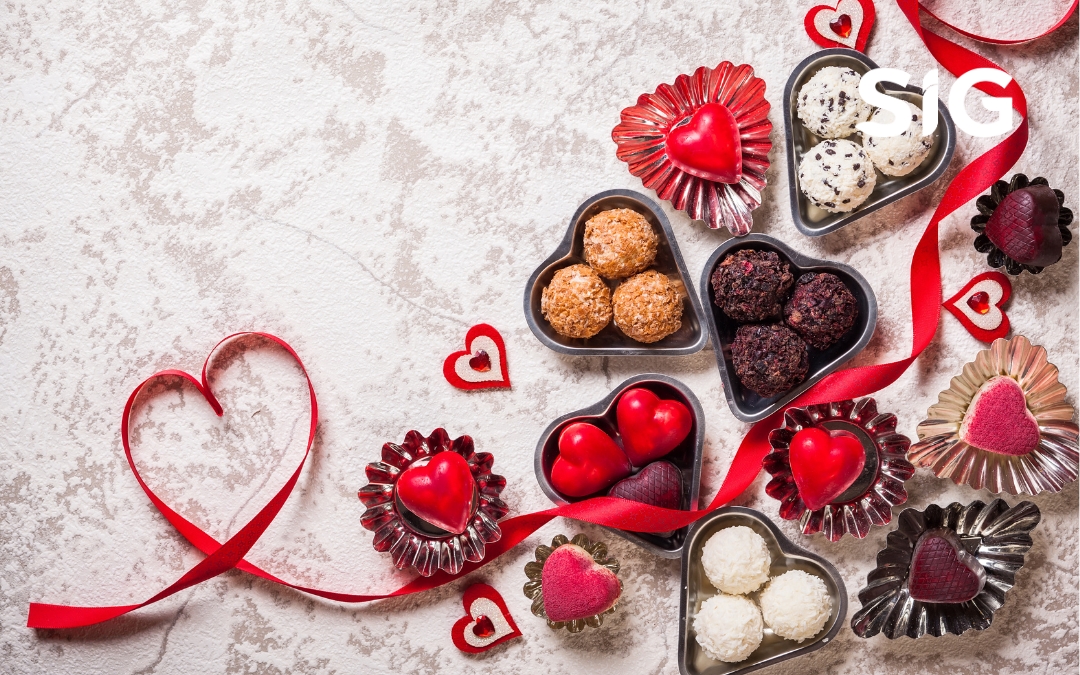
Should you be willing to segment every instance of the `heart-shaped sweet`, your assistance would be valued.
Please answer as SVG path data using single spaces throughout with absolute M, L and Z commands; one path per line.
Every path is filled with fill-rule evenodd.
M 1001 375 L 987 380 L 972 399 L 965 414 L 959 433 L 960 439 L 972 446 L 986 451 L 1005 455 L 1016 456 L 1028 454 L 1038 446 L 1040 439 L 1038 422 L 1028 409 L 1025 395 L 1019 384 L 1012 377 Z
M 476 483 L 468 463 L 462 456 L 452 451 L 444 451 L 435 454 L 426 465 L 412 465 L 399 476 L 395 484 L 396 494 L 402 505 L 418 517 L 430 524 L 454 534 L 460 534 L 467 529 L 476 505 Z
M 680 509 L 682 491 L 681 480 L 681 473 L 677 467 L 667 461 L 658 461 L 650 464 L 636 474 L 618 482 L 609 489 L 608 495 L 655 506 L 671 509 Z
M 541 576 L 544 610 L 548 619 L 554 622 L 571 621 L 601 614 L 614 606 L 620 596 L 621 588 L 618 578 L 611 570 L 596 563 L 587 551 L 574 544 L 565 544 L 554 549 L 544 563 Z
M 466 590 L 463 597 L 463 604 L 466 615 L 458 620 L 451 629 L 452 641 L 458 649 L 470 653 L 480 653 L 502 643 L 522 635 L 511 615 L 503 599 L 496 589 L 486 584 L 475 584 Z
M 812 511 L 822 508 L 844 493 L 860 475 L 865 465 L 866 453 L 861 442 L 853 433 L 841 430 L 830 430 L 812 427 L 797 431 L 790 444 L 789 459 L 793 477 L 803 503 Z
M 445 379 L 452 385 L 458 388 L 468 390 L 487 388 L 509 388 L 511 384 L 509 379 L 504 342 L 498 331 L 488 324 L 477 324 L 468 330 L 465 342 L 465 350 L 450 354 L 444 361 L 443 370 Z
M 625 392 L 620 398 L 616 410 L 619 433 L 622 439 L 623 450 L 634 466 L 642 466 L 671 452 L 688 436 L 693 426 L 693 417 L 689 409 L 679 401 L 661 399 L 650 390 L 642 388 L 634 388 Z
M 672 128 L 667 135 L 666 144 L 667 153 L 673 164 L 691 175 L 720 183 L 736 184 L 742 179 L 742 147 L 738 125 L 734 117 L 727 107 L 719 103 L 707 103 L 696 110 L 687 124 Z
M 1002 308 L 1011 296 L 1011 283 L 1006 275 L 995 271 L 978 274 L 955 294 L 943 303 L 944 307 L 957 318 L 972 335 L 981 341 L 989 343 L 996 339 L 1006 336 L 1010 329 L 1010 324 L 1007 316 Z
M 617 481 L 629 475 L 632 470 L 631 463 L 623 451 L 608 434 L 591 424 L 578 422 L 568 425 L 559 436 L 559 455 L 552 464 L 550 481 L 559 492 L 571 497 L 584 497 L 605 489 Z
M 986 225 L 985 234 L 995 246 L 1018 263 L 1041 267 L 1055 263 L 1061 258 L 1063 243 L 1058 221 L 1060 210 L 1060 205 L 1053 190 L 1045 185 L 1031 185 L 1009 193 L 996 208 Z
M 913 553 L 908 578 L 908 591 L 913 600 L 930 603 L 962 603 L 974 599 L 983 589 L 986 577 L 985 571 L 980 563 L 964 549 L 957 535 L 949 529 L 930 529 L 920 537 Z
M 814 6 L 807 14 L 804 21 L 804 26 L 808 34 L 814 42 L 826 48 L 843 47 L 864 51 L 875 17 L 875 10 L 872 0 L 840 0 L 835 7 L 824 5 Z

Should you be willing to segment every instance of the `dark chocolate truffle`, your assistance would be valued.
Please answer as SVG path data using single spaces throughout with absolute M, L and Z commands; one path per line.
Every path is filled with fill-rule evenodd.
M 801 336 L 808 344 L 817 349 L 824 350 L 836 343 L 852 328 L 858 316 L 858 308 L 856 299 L 844 283 L 835 275 L 828 273 L 807 273 L 798 278 L 793 295 L 784 305 L 784 321 Z
M 783 262 L 775 252 L 743 249 L 727 256 L 717 267 L 711 278 L 715 303 L 731 319 L 742 322 L 756 322 L 780 317 L 783 301 L 794 280 L 787 263 Z
M 732 344 L 732 357 L 737 377 L 744 386 L 764 397 L 772 397 L 783 393 L 804 381 L 808 368 L 808 354 L 805 342 L 793 331 L 783 324 L 764 324 L 739 326 Z

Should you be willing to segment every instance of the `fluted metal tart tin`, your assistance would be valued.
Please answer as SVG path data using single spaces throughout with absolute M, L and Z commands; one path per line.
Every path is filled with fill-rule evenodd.
M 682 557 L 682 569 L 678 658 L 681 675 L 738 675 L 755 671 L 818 650 L 833 640 L 842 628 L 847 612 L 847 592 L 842 577 L 833 565 L 823 558 L 792 543 L 768 517 L 753 509 L 731 506 L 718 509 L 693 525 L 687 537 Z M 692 619 L 705 600 L 720 593 L 708 580 L 700 561 L 703 546 L 712 535 L 723 529 L 745 525 L 764 538 L 772 557 L 771 578 L 792 570 L 801 570 L 822 578 L 832 600 L 832 609 L 829 619 L 817 635 L 800 643 L 777 636 L 765 625 L 762 643 L 746 660 L 736 663 L 726 663 L 713 660 L 704 654 L 697 642 Z M 756 592 L 748 595 L 757 602 Z
M 938 125 L 933 133 L 935 140 L 934 146 L 921 165 L 905 176 L 893 177 L 877 172 L 875 188 L 865 202 L 849 213 L 830 213 L 813 205 L 800 190 L 798 183 L 798 167 L 805 153 L 821 140 L 810 132 L 798 118 L 796 98 L 801 87 L 820 69 L 828 66 L 849 67 L 861 75 L 879 66 L 859 51 L 842 48 L 820 50 L 805 59 L 791 73 L 784 92 L 783 102 L 791 211 L 794 222 L 799 231 L 808 236 L 820 236 L 837 230 L 868 214 L 924 188 L 936 181 L 947 169 L 955 150 L 956 134 L 954 123 L 945 105 L 938 100 Z M 883 81 L 878 87 L 888 94 L 922 107 L 923 89 L 910 85 L 903 87 Z M 855 142 L 861 146 L 861 139 L 857 131 L 853 136 Z
M 655 202 L 644 195 L 631 190 L 616 189 L 598 193 L 581 204 L 572 217 L 566 234 L 554 253 L 533 272 L 526 285 L 524 297 L 524 312 L 528 326 L 540 342 L 556 352 L 578 356 L 668 355 L 686 355 L 698 352 L 708 344 L 708 324 L 704 319 L 705 315 L 693 290 L 692 283 L 667 216 Z M 587 221 L 599 212 L 626 207 L 643 215 L 658 234 L 657 258 L 651 268 L 681 283 L 684 288 L 682 324 L 679 330 L 655 343 L 647 344 L 635 341 L 621 332 L 612 321 L 596 335 L 588 339 L 570 338 L 558 334 L 543 316 L 541 309 L 542 292 L 558 270 L 576 264 L 585 264 L 583 237 Z M 620 282 L 604 279 L 613 292 Z
M 559 492 L 550 481 L 551 468 L 559 453 L 558 444 L 560 434 L 564 428 L 575 422 L 589 422 L 616 438 L 617 431 L 616 408 L 619 397 L 628 389 L 638 387 L 648 389 L 662 399 L 679 401 L 690 410 L 693 418 L 692 429 L 683 442 L 667 455 L 659 459 L 671 462 L 680 470 L 682 477 L 680 509 L 693 510 L 698 508 L 700 489 L 700 477 L 704 440 L 704 414 L 699 400 L 685 384 L 673 378 L 659 374 L 643 374 L 628 379 L 619 385 L 601 401 L 582 409 L 563 415 L 552 422 L 541 435 L 535 450 L 534 467 L 537 480 L 544 493 L 555 503 L 560 505 L 584 499 L 566 496 Z M 614 533 L 639 545 L 655 555 L 666 558 L 678 558 L 682 553 L 688 527 L 683 527 L 666 536 L 660 534 L 632 532 L 608 528 Z
M 710 327 L 715 355 L 720 373 L 728 406 L 735 417 L 744 422 L 757 422 L 780 409 L 808 388 L 858 354 L 869 342 L 875 330 L 877 318 L 877 303 L 873 289 L 863 276 L 850 266 L 838 262 L 815 259 L 797 252 L 779 240 L 762 234 L 753 233 L 744 237 L 729 239 L 717 248 L 706 263 L 700 281 L 701 303 L 711 310 L 712 323 Z M 732 359 L 731 346 L 739 323 L 729 318 L 714 302 L 710 279 L 719 262 L 729 254 L 744 249 L 775 252 L 781 260 L 788 263 L 795 279 L 807 272 L 827 272 L 836 275 L 852 293 L 857 302 L 859 315 L 854 325 L 843 338 L 826 350 L 809 349 L 809 367 L 805 381 L 780 396 L 765 398 L 743 386 L 737 377 Z

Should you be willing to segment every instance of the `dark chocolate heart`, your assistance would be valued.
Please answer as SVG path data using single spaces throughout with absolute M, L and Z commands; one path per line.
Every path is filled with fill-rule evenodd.
M 619 481 L 609 489 L 608 495 L 669 509 L 679 509 L 681 500 L 681 473 L 677 467 L 667 461 L 658 461 L 649 464 L 637 474 Z
M 1058 223 L 1060 205 L 1052 189 L 1044 185 L 1031 185 L 1008 194 L 997 207 L 986 226 L 985 234 L 995 246 L 1018 263 L 1041 267 L 1055 263 L 1061 258 L 1063 243 Z

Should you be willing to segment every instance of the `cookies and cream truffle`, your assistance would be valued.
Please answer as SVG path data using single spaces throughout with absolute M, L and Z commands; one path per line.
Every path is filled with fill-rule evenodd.
M 655 260 L 658 246 L 658 237 L 651 225 L 643 215 L 631 209 L 624 208 L 604 211 L 587 220 L 584 235 L 584 252 L 586 260 L 601 276 L 611 279 L 622 279 L 641 272 L 650 266 Z
M 621 284 L 615 291 L 612 299 L 615 324 L 626 335 L 639 342 L 654 343 L 677 331 L 682 325 L 683 302 L 677 285 L 666 276 L 654 270 L 648 270 L 632 277 Z
M 577 264 L 556 271 L 550 283 L 543 290 L 541 300 L 541 310 L 544 317 L 558 334 L 571 338 L 589 338 L 601 331 L 612 319 L 611 291 L 594 270 L 587 265 Z
M 830 212 L 849 212 L 863 203 L 870 195 L 877 183 L 873 162 L 861 146 L 847 140 L 827 140 L 815 146 L 804 155 L 799 167 L 799 186 L 804 195 L 816 206 Z
M 874 108 L 861 99 L 858 92 L 861 76 L 851 68 L 831 66 L 820 69 L 800 89 L 797 96 L 797 112 L 800 119 L 811 132 L 820 138 L 829 139 L 843 138 L 856 133 L 856 125 L 869 119 Z
M 876 168 L 884 174 L 890 176 L 905 176 L 918 168 L 931 152 L 934 144 L 934 135 L 922 135 L 922 110 L 909 102 L 905 102 L 909 110 L 910 123 L 902 135 L 890 137 L 863 135 L 863 147 Z M 893 120 L 893 113 L 884 109 L 878 109 L 872 116 L 871 121 L 886 124 Z

